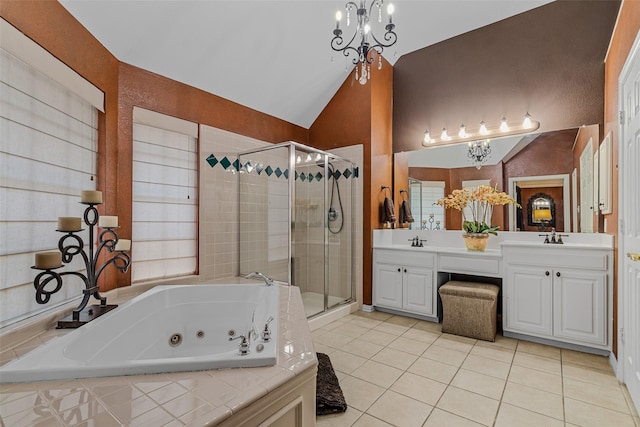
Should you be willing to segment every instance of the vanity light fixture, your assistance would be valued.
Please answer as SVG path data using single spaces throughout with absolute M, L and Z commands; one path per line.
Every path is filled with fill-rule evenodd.
M 482 165 L 486 162 L 488 157 L 491 152 L 491 149 L 488 139 L 483 140 L 470 141 L 468 144 L 468 150 L 467 155 L 471 162 L 475 165 L 476 169 L 480 169 Z
M 345 6 L 346 12 L 346 26 L 351 27 L 351 14 L 354 10 L 356 14 L 356 25 L 350 38 L 346 40 L 342 37 L 343 31 L 340 27 L 342 16 L 340 10 L 336 14 L 336 26 L 333 32 L 334 36 L 331 41 L 331 47 L 334 51 L 341 52 L 347 58 L 353 53 L 353 64 L 355 64 L 355 79 L 362 85 L 366 84 L 370 76 L 370 65 L 375 61 L 372 52 L 376 52 L 378 59 L 378 69 L 382 69 L 382 53 L 384 49 L 395 44 L 398 39 L 394 31 L 395 27 L 392 18 L 394 8 L 393 4 L 388 4 L 387 9 L 388 23 L 384 26 L 385 32 L 379 40 L 372 30 L 370 18 L 374 12 L 373 7 L 377 8 L 377 22 L 382 24 L 382 9 L 384 0 L 373 0 L 368 9 L 365 0 L 360 0 L 358 4 L 354 1 L 348 1 Z
M 432 138 L 428 130 L 424 134 L 422 145 L 426 147 L 433 145 L 453 144 L 464 142 L 468 143 L 473 141 L 497 138 L 522 134 L 533 132 L 540 127 L 540 123 L 532 119 L 531 115 L 527 111 L 522 122 L 508 123 L 506 117 L 502 117 L 500 124 L 492 126 L 488 126 L 483 119 L 480 123 L 478 130 L 471 130 L 463 124 L 460 127 L 458 134 L 449 135 L 446 128 L 443 128 L 439 138 Z

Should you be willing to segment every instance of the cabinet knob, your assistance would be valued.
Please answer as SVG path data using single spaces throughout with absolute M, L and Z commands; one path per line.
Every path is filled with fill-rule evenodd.
M 401 272 L 401 268 L 398 268 L 397 271 L 400 272 Z
M 545 276 L 549 276 L 550 274 L 550 272 L 549 271 L 545 271 Z
M 556 272 L 556 276 L 559 277 L 561 276 L 561 273 L 560 272 Z
M 404 269 L 404 273 L 408 272 L 407 271 L 407 269 Z

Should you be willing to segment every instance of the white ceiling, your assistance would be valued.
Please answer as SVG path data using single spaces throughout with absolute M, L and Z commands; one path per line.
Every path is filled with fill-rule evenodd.
M 266 0 L 60 0 L 63 6 L 95 36 L 118 60 L 193 86 L 306 128 L 311 125 L 347 77 L 345 59 L 338 53 L 334 54 L 330 47 L 336 11 L 344 7 L 345 1 L 309 0 L 270 1 Z M 551 2 L 547 0 L 394 0 L 397 44 L 383 52 L 385 57 L 393 65 L 402 55 Z

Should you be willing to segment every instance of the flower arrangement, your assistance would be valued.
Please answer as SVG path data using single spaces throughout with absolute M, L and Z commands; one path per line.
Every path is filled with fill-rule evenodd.
M 463 222 L 462 227 L 465 232 L 470 233 L 477 233 L 498 235 L 499 226 L 490 226 L 490 222 L 494 205 L 503 205 L 510 204 L 519 205 L 514 199 L 505 193 L 497 191 L 497 189 L 487 185 L 482 185 L 472 190 L 467 189 L 455 190 L 447 196 L 438 200 L 436 204 L 448 208 L 452 208 L 461 211 L 463 216 Z M 466 207 L 470 207 L 470 212 L 471 218 L 465 217 L 469 212 L 465 212 Z

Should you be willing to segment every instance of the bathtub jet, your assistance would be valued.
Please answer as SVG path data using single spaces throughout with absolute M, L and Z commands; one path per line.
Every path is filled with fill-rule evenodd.
M 260 331 L 266 328 L 278 331 L 279 287 L 250 284 L 226 285 L 165 285 L 157 286 L 123 304 L 118 308 L 66 335 L 53 339 L 27 354 L 0 367 L 0 383 L 10 383 L 190 371 L 240 367 L 273 366 L 277 360 L 277 333 L 264 340 L 264 334 L 256 333 L 241 352 L 238 343 L 230 339 L 230 331 Z

